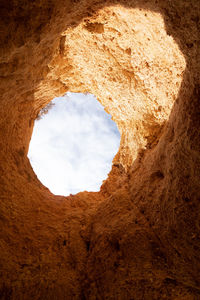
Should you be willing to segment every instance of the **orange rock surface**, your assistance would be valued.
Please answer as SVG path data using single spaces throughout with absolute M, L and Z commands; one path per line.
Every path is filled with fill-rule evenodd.
M 12 2 L 1 0 L 1 17 L 0 86 L 1 90 L 0 111 L 0 299 L 96 299 L 149 300 L 153 299 L 200 300 L 200 99 L 200 2 L 195 0 L 155 0 L 105 1 L 82 0 L 40 1 L 16 0 Z M 27 154 L 35 119 L 41 109 L 56 96 L 60 96 L 67 92 L 88 92 L 94 94 L 112 116 L 121 133 L 120 149 L 113 162 L 113 166 L 108 178 L 103 184 L 99 193 L 84 192 L 66 197 L 52 195 L 38 180 L 31 167 Z

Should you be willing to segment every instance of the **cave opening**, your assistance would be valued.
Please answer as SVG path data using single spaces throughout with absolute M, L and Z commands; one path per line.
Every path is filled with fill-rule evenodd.
M 82 191 L 99 191 L 102 181 L 105 180 L 111 169 L 113 159 L 118 150 L 120 142 L 120 134 L 116 124 L 111 118 L 111 115 L 105 112 L 104 108 L 92 94 L 71 93 L 67 92 L 63 97 L 54 98 L 51 102 L 41 109 L 35 121 L 33 132 L 29 148 L 28 156 L 34 171 L 39 179 L 53 194 L 66 196 L 70 194 L 75 194 Z

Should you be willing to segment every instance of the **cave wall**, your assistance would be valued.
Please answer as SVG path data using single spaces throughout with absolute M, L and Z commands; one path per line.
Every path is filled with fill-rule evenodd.
M 0 242 L 0 298 L 8 299 L 200 299 L 200 260 L 200 219 L 199 214 L 200 192 L 200 142 L 199 138 L 200 120 L 199 43 L 200 5 L 196 0 L 180 1 L 58 1 L 41 1 L 33 2 L 17 0 L 9 3 L 2 1 L 1 10 L 2 43 L 0 66 L 1 73 L 0 138 L 0 204 L 1 237 Z M 94 94 L 112 116 L 121 133 L 120 149 L 113 162 L 113 168 L 99 193 L 85 192 L 67 197 L 55 196 L 39 182 L 30 165 L 27 154 L 34 122 L 39 110 L 56 96 L 62 95 L 67 92 L 88 92 Z

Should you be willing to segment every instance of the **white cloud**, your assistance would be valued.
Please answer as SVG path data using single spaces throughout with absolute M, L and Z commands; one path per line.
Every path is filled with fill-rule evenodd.
M 42 183 L 49 188 L 52 193 L 62 195 L 74 194 L 78 192 L 86 190 L 91 191 L 98 191 L 103 180 L 105 180 L 111 168 L 112 159 L 118 150 L 120 141 L 120 135 L 116 125 L 111 119 L 111 116 L 105 112 L 102 105 L 91 95 L 68 93 L 66 97 L 56 98 L 52 101 L 55 105 L 49 111 L 41 120 L 35 122 L 32 138 L 30 143 L 28 156 L 35 172 Z

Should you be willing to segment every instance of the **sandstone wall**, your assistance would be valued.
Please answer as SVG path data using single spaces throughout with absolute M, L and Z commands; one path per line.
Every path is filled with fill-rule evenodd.
M 186 299 L 200 299 L 200 218 L 199 214 L 200 194 L 200 83 L 199 79 L 200 67 L 199 33 L 200 27 L 200 4 L 197 0 L 169 1 L 144 0 L 120 1 L 42 1 L 33 2 L 16 0 L 9 3 L 1 0 L 1 39 L 2 43 L 0 63 L 1 88 L 0 123 L 0 221 L 1 225 L 0 240 L 0 299 Z M 121 133 L 120 149 L 113 162 L 113 168 L 98 194 L 85 192 L 69 197 L 55 196 L 39 182 L 30 165 L 27 154 L 35 119 L 40 109 L 56 96 L 62 95 L 67 92 L 88 92 L 94 94 L 112 116 Z

